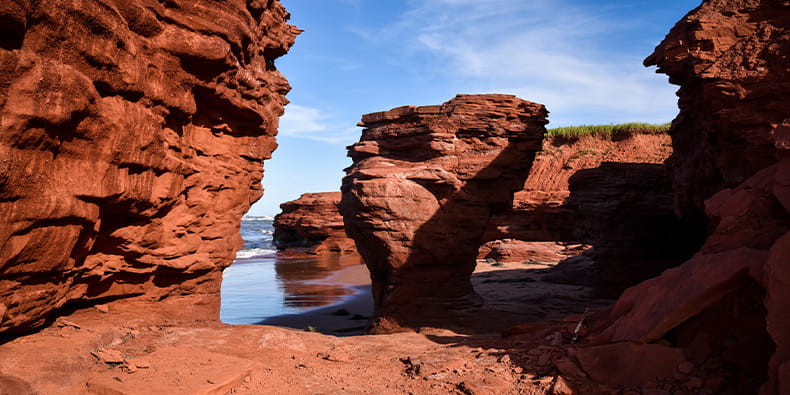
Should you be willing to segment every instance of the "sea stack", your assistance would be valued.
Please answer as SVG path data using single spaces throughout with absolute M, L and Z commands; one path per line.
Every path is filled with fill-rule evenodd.
M 425 306 L 466 304 L 478 300 L 469 282 L 485 227 L 493 213 L 510 208 L 513 192 L 521 188 L 544 136 L 547 112 L 543 105 L 529 102 L 510 95 L 459 95 L 442 105 L 418 107 L 406 106 L 363 116 L 360 125 L 364 127 L 360 141 L 347 148 L 353 163 L 343 181 L 340 209 L 349 236 L 353 238 L 371 273 L 379 328 L 397 329 L 408 316 L 419 315 Z
M 280 204 L 281 212 L 275 218 L 273 223 L 274 229 L 273 240 L 278 249 L 320 255 L 337 253 L 341 254 L 356 252 L 356 248 L 353 240 L 347 237 L 344 228 L 343 220 L 337 208 L 341 198 L 341 192 L 335 192 L 305 193 L 295 200 Z

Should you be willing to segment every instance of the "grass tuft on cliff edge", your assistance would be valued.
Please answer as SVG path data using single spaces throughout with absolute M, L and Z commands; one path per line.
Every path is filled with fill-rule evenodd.
M 660 134 L 667 133 L 670 127 L 670 123 L 662 124 L 639 123 L 633 122 L 632 123 L 601 125 L 588 125 L 561 127 L 548 129 L 545 136 L 554 138 L 556 140 L 576 140 L 583 136 L 592 136 L 616 140 L 622 140 L 637 134 Z

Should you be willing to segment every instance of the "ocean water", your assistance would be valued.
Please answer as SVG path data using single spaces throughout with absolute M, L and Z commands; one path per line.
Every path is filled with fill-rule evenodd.
M 224 271 L 221 295 L 221 307 L 220 318 L 223 322 L 231 324 L 257 324 L 268 318 L 291 314 L 298 314 L 314 309 L 342 302 L 349 295 L 355 293 L 353 289 L 341 285 L 325 284 L 319 281 L 336 271 L 348 266 L 347 261 L 338 256 L 294 257 L 278 256 L 272 242 L 273 226 L 273 217 L 263 217 L 245 216 L 242 221 L 241 234 L 246 244 L 237 254 L 237 258 L 231 266 Z
M 237 259 L 271 256 L 277 251 L 273 244 L 272 236 L 274 231 L 273 224 L 273 217 L 265 216 L 245 216 L 242 221 L 240 232 L 245 242 L 244 246 L 237 254 Z

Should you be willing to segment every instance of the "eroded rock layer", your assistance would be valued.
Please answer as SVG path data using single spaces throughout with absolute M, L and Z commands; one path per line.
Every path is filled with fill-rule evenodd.
M 337 206 L 341 201 L 341 192 L 324 192 L 322 193 L 304 193 L 298 199 L 281 204 L 281 213 L 276 216 L 273 223 L 274 227 L 273 240 L 278 249 L 302 251 L 315 254 L 338 253 L 350 253 L 356 251 L 354 241 L 347 236 L 344 229 L 343 219 L 338 210 Z
M 672 152 L 669 135 L 658 130 L 612 136 L 592 135 L 571 138 L 562 136 L 549 137 L 544 140 L 543 149 L 537 156 L 522 190 L 515 194 L 512 208 L 506 212 L 495 214 L 489 223 L 484 239 L 514 239 L 522 241 L 499 242 L 499 250 L 512 243 L 512 248 L 506 248 L 510 254 L 529 250 L 518 246 L 552 241 L 581 242 L 595 246 L 588 255 L 595 258 L 595 267 L 591 279 L 597 296 L 616 297 L 627 287 L 653 277 L 670 267 L 676 266 L 688 259 L 699 246 L 704 235 L 703 229 L 691 221 L 678 219 L 673 208 L 673 194 L 670 175 L 663 163 Z
M 229 265 L 242 244 L 238 231 L 242 214 L 261 196 L 262 161 L 277 147 L 274 138 L 289 86 L 273 62 L 288 50 L 299 31 L 286 23 L 289 16 L 279 2 L 190 0 L 96 0 L 77 2 L 61 0 L 9 1 L 0 6 L 0 219 L 0 332 L 27 330 L 42 323 L 51 312 L 70 303 L 136 295 L 159 298 L 182 293 L 218 294 L 222 269 Z
M 469 281 L 486 224 L 493 212 L 510 208 L 513 192 L 521 188 L 545 132 L 547 112 L 543 106 L 508 95 L 460 95 L 442 105 L 419 107 L 408 106 L 363 116 L 361 126 L 365 127 L 359 142 L 349 147 L 349 156 L 354 160 L 343 181 L 341 209 L 348 234 L 353 238 L 371 273 L 375 303 L 381 316 L 393 316 L 400 306 L 431 300 L 460 300 L 475 295 Z
M 671 161 L 678 208 L 685 215 L 703 211 L 714 230 L 698 253 L 683 265 L 627 290 L 614 307 L 610 316 L 614 323 L 605 333 L 608 340 L 649 342 L 662 339 L 684 349 L 688 356 L 700 363 L 714 360 L 737 367 L 738 374 L 729 374 L 727 383 L 741 393 L 752 392 L 763 382 L 761 392 L 767 394 L 790 394 L 790 324 L 786 307 L 790 301 L 790 153 L 790 79 L 787 56 L 790 52 L 790 5 L 787 1 L 729 0 L 713 0 L 705 2 L 678 23 L 646 63 L 657 64 L 672 82 L 680 85 L 680 114 L 671 127 L 674 151 Z
M 522 189 L 514 194 L 513 204 L 510 210 L 494 215 L 488 225 L 485 236 L 485 240 L 491 240 L 511 238 L 523 240 L 540 241 L 572 240 L 579 237 L 573 233 L 576 227 L 574 210 L 565 203 L 570 196 L 570 179 L 579 171 L 598 168 L 603 162 L 637 163 L 662 164 L 672 152 L 670 138 L 666 133 L 637 133 L 616 140 L 606 136 L 587 135 L 576 138 L 548 137 L 544 140 L 542 150 L 537 156 Z
M 788 116 L 787 108 L 790 101 L 790 70 L 787 66 L 788 32 L 788 3 L 784 0 L 761 1 L 755 0 L 713 0 L 705 2 L 679 22 L 645 62 L 645 66 L 658 65 L 660 73 L 669 74 L 670 82 L 681 86 L 678 92 L 680 112 L 670 131 L 673 141 L 674 153 L 669 162 L 672 168 L 679 211 L 687 215 L 701 215 L 704 211 L 704 201 L 723 188 L 735 188 L 758 171 L 776 161 L 772 130 Z

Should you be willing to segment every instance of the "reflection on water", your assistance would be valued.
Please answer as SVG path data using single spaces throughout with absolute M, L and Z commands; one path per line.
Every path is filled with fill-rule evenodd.
M 328 284 L 322 281 L 338 270 L 361 263 L 359 255 L 347 255 L 307 256 L 290 256 L 274 255 L 252 258 L 238 259 L 224 272 L 222 288 L 222 304 L 220 317 L 223 322 L 234 324 L 255 324 L 266 318 L 286 314 L 300 313 L 315 308 L 341 302 L 345 296 L 354 293 L 352 289 L 341 284 Z
M 324 284 L 313 281 L 324 278 L 333 272 L 348 266 L 350 259 L 341 260 L 339 255 L 333 255 L 316 258 L 285 260 L 279 260 L 275 262 L 275 270 L 277 279 L 284 293 L 284 303 L 285 307 L 302 308 L 310 308 L 322 306 L 339 302 L 343 296 L 354 293 L 351 289 L 330 284 Z

